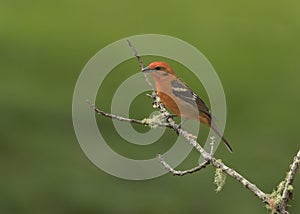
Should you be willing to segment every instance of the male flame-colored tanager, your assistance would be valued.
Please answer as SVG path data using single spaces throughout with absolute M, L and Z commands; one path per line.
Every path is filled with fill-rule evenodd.
M 152 62 L 146 67 L 141 70 L 144 72 L 150 73 L 154 80 L 156 87 L 157 93 L 161 101 L 170 111 L 176 115 L 186 119 L 196 119 L 205 124 L 213 129 L 216 134 L 220 137 L 230 151 L 232 152 L 232 149 L 228 142 L 220 132 L 216 125 L 212 120 L 212 115 L 209 109 L 202 99 L 196 94 L 182 81 L 177 77 L 172 68 L 168 63 L 164 62 Z

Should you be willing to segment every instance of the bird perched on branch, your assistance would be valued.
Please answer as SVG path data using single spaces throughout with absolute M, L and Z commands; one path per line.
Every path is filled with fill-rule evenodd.
M 159 97 L 162 102 L 170 111 L 176 115 L 186 119 L 196 119 L 213 129 L 215 133 L 219 136 L 228 148 L 231 153 L 232 149 L 228 142 L 220 132 L 216 125 L 212 120 L 212 116 L 209 109 L 202 99 L 196 94 L 183 82 L 177 77 L 172 68 L 168 63 L 164 62 L 152 62 L 146 67 L 141 70 L 144 72 L 150 73 L 154 80 L 156 87 L 157 93 Z

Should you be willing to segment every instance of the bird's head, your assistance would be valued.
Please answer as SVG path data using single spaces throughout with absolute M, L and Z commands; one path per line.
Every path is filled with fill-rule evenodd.
M 164 76 L 168 76 L 169 74 L 174 75 L 176 75 L 175 74 L 172 68 L 168 63 L 164 62 L 152 62 L 146 67 L 142 69 L 143 72 L 150 73 L 154 75 Z

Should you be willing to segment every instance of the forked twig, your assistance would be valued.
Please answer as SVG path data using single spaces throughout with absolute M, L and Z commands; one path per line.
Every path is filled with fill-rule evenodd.
M 187 174 L 191 174 L 200 170 L 206 167 L 209 163 L 208 161 L 205 161 L 200 164 L 197 166 L 187 170 L 179 171 L 181 170 L 176 170 L 169 165 L 163 158 L 161 155 L 158 155 L 158 157 L 163 166 L 170 172 L 174 175 L 177 176 L 183 176 Z

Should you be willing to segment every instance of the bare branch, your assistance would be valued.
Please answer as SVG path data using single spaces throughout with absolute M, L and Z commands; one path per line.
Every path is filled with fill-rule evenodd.
M 137 59 L 141 70 L 145 67 L 141 57 L 138 53 L 136 49 L 129 40 L 127 40 L 128 44 L 132 50 L 134 54 L 134 55 Z M 145 77 L 145 79 L 148 85 L 152 92 L 152 93 L 154 97 L 154 93 L 156 97 L 157 96 L 155 91 L 146 73 L 143 72 L 143 73 Z
M 286 180 L 285 186 L 284 189 L 282 196 L 282 200 L 288 202 L 289 198 L 290 194 L 291 196 L 290 186 L 293 182 L 299 166 L 300 162 L 300 149 L 297 154 L 294 158 L 294 160 L 287 175 Z
M 176 170 L 173 168 L 166 162 L 165 161 L 161 155 L 159 153 L 158 157 L 163 166 L 170 172 L 175 176 L 183 176 L 187 174 L 191 174 L 195 172 L 199 171 L 204 168 L 210 163 L 207 161 L 202 162 L 202 163 L 195 167 L 187 170 L 182 171 Z
M 292 184 L 294 180 L 296 174 L 300 164 L 300 149 L 294 158 L 293 162 L 290 166 L 290 168 L 289 172 L 288 172 L 284 182 L 285 182 L 281 200 L 282 200 L 281 204 L 277 207 L 282 213 L 288 213 L 287 210 L 289 200 L 292 198 L 292 193 L 293 189 Z
M 97 108 L 93 103 L 88 100 L 87 101 L 87 102 L 90 106 L 96 113 L 101 115 L 107 117 L 121 121 L 125 121 L 126 122 L 139 124 L 146 125 L 140 120 L 126 118 L 119 116 L 107 113 Z
M 127 39 L 128 44 L 132 50 L 134 54 L 134 55 L 137 59 L 140 67 L 142 70 L 145 66 L 144 65 L 141 57 L 138 53 L 136 49 L 132 44 L 130 41 L 130 40 Z
M 87 102 L 90 106 L 95 112 L 96 113 L 103 116 L 113 119 L 119 120 L 120 121 L 132 123 L 139 124 L 147 126 L 151 126 L 151 127 L 155 126 L 164 127 L 172 128 L 169 123 L 162 123 L 156 120 L 147 119 L 141 120 L 127 118 L 120 116 L 108 113 L 105 112 L 96 107 L 91 101 L 87 100 Z

